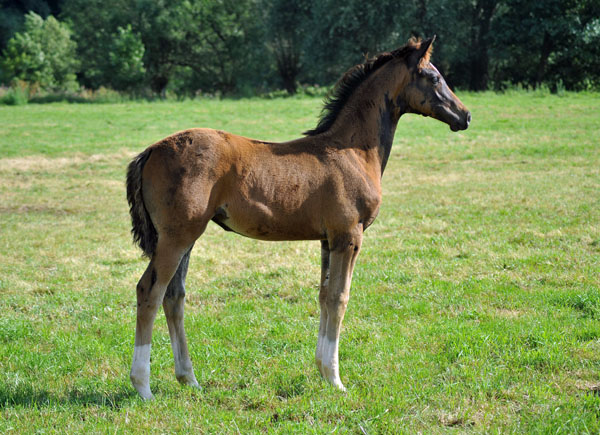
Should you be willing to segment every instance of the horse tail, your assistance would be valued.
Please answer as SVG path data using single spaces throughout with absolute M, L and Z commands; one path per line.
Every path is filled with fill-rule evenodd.
M 127 189 L 127 199 L 129 204 L 132 223 L 132 232 L 134 243 L 139 246 L 147 257 L 151 258 L 156 248 L 158 236 L 149 214 L 144 204 L 142 192 L 142 171 L 151 153 L 151 149 L 146 149 L 132 160 L 128 167 L 126 183 Z

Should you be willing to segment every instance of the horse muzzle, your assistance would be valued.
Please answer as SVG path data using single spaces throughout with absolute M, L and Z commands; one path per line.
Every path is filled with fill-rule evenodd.
M 449 124 L 452 131 L 455 132 L 462 130 L 466 130 L 469 126 L 471 121 L 471 114 L 468 110 L 464 115 L 455 120 Z

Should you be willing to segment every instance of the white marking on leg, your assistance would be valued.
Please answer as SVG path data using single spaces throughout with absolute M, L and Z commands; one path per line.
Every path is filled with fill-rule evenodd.
M 326 331 L 327 319 L 327 315 L 326 308 L 323 307 L 321 311 L 320 322 L 318 334 L 318 339 L 316 348 L 315 359 L 318 368 L 322 376 L 325 376 L 322 365 L 323 357 L 323 342 Z
M 326 336 L 323 339 L 323 361 L 322 363 L 324 375 L 332 385 L 345 392 L 346 390 L 341 381 L 339 374 L 338 349 L 339 343 L 339 338 L 332 341 Z
M 150 366 L 150 358 L 151 344 L 145 344 L 147 345 L 135 346 L 134 349 L 133 360 L 130 374 L 130 378 L 133 385 L 143 399 L 149 400 L 153 397 L 149 386 Z

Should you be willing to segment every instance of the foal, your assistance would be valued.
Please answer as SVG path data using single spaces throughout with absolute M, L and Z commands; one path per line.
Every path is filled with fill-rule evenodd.
M 137 318 L 134 353 L 130 377 L 135 388 L 144 399 L 152 398 L 149 382 L 151 337 L 154 320 L 160 305 L 164 307 L 175 363 L 175 374 L 180 383 L 198 386 L 191 363 L 183 324 L 185 281 L 191 249 L 211 219 L 226 230 L 261 240 L 321 240 L 320 322 L 316 352 L 316 363 L 321 374 L 335 387 L 344 390 L 339 374 L 338 351 L 340 329 L 348 301 L 353 268 L 360 250 L 364 231 L 376 218 L 381 201 L 381 178 L 389 156 L 397 123 L 403 113 L 418 113 L 447 123 L 453 131 L 467 129 L 471 114 L 448 87 L 437 69 L 429 62 L 433 38 L 422 42 L 413 41 L 390 53 L 385 53 L 352 68 L 340 79 L 326 105 L 317 127 L 299 139 L 282 143 L 263 142 L 211 129 L 192 129 L 174 134 L 147 148 L 130 163 L 127 176 L 127 194 L 133 226 L 133 238 L 151 260 L 137 286 Z

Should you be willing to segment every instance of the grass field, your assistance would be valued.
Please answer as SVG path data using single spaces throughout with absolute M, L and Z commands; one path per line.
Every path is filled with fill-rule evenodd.
M 135 153 L 172 132 L 194 126 L 209 126 L 260 139 L 287 140 L 314 126 L 321 104 L 320 99 L 295 99 L 70 105 L 56 104 L 0 107 L 0 433 L 254 432 L 425 433 L 452 432 L 497 433 L 599 433 L 600 427 L 600 94 L 533 95 L 459 94 L 474 115 L 471 129 L 456 134 L 435 120 L 408 115 L 401 120 L 383 181 L 384 200 L 377 222 L 366 232 L 341 337 L 341 377 L 349 392 L 339 393 L 320 378 L 313 361 L 318 321 L 319 244 L 315 242 L 273 243 L 255 241 L 226 233 L 212 223 L 195 248 L 189 269 L 186 327 L 200 390 L 184 389 L 176 381 L 164 314 L 160 313 L 154 331 L 151 384 L 156 400 L 146 404 L 138 398 L 128 380 L 135 326 L 135 285 L 147 263 L 131 243 L 124 185 L 125 166 Z

